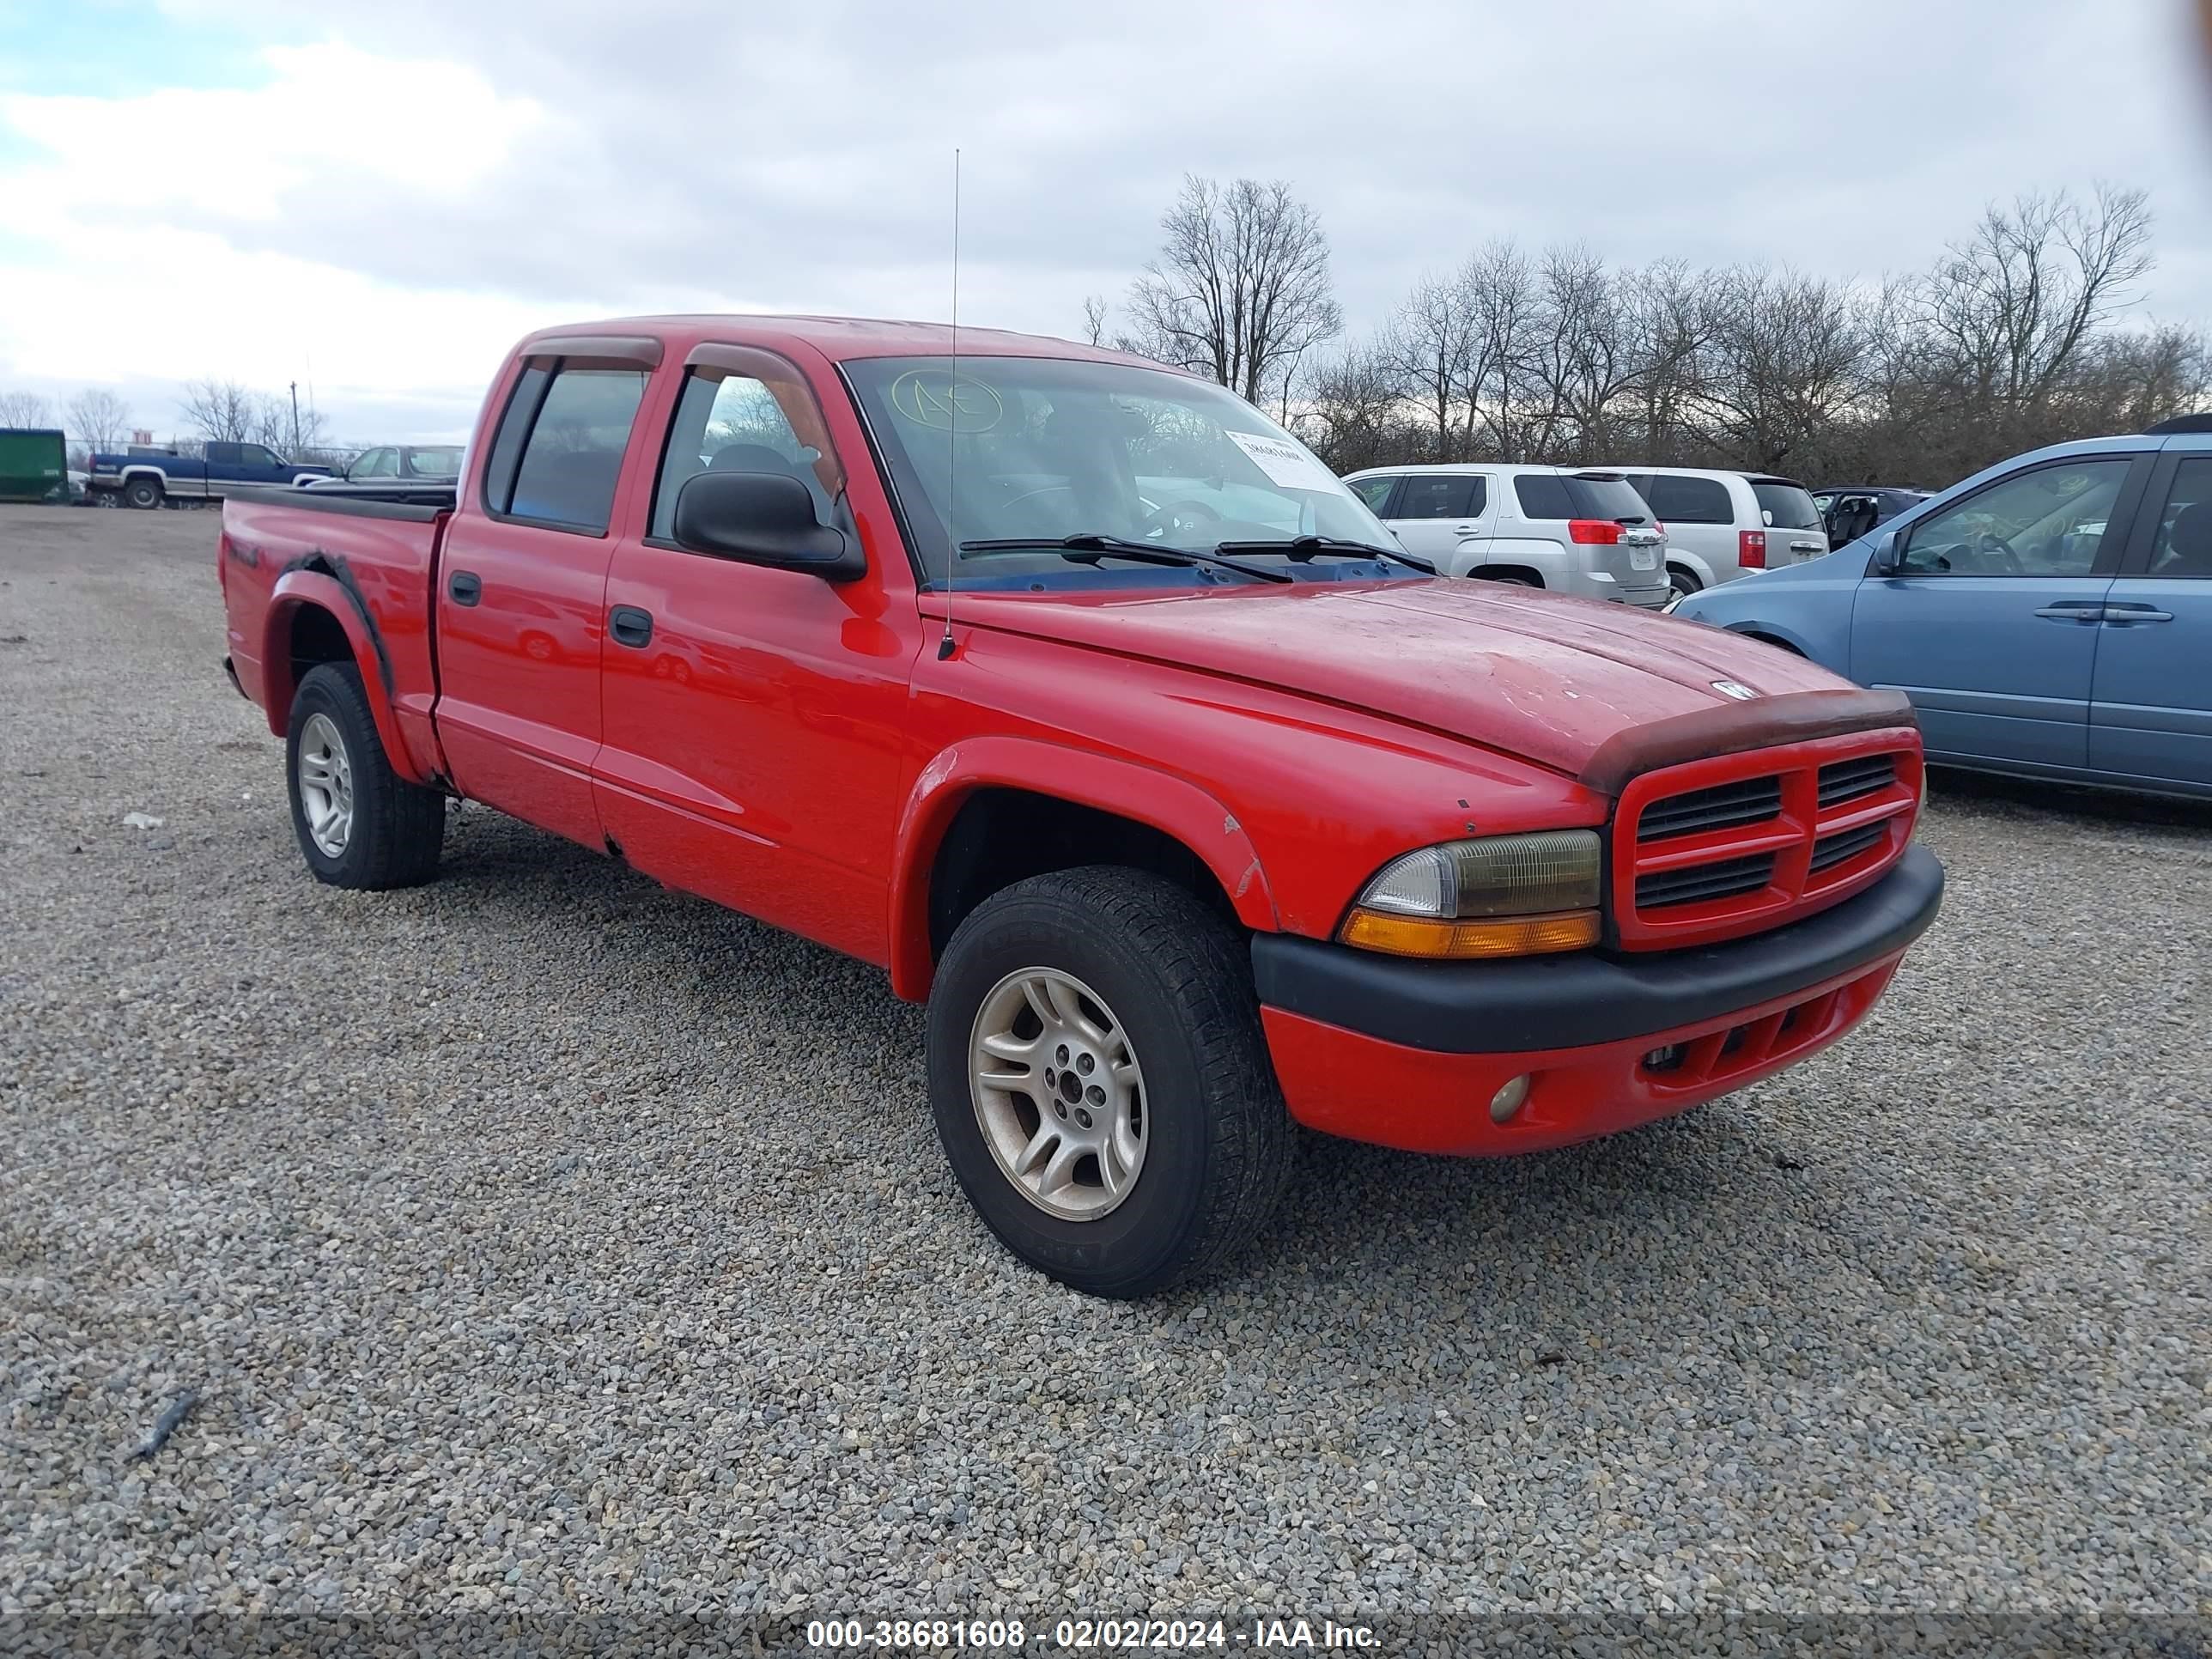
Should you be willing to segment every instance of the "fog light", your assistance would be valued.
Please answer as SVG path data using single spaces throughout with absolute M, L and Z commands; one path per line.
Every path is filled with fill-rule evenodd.
M 1494 1123 L 1503 1124 L 1510 1121 L 1519 1110 L 1527 1098 L 1530 1079 L 1524 1074 L 1511 1079 L 1495 1092 L 1490 1103 L 1490 1113 Z

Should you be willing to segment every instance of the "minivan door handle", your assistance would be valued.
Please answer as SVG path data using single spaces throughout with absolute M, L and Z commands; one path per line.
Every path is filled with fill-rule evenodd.
M 2173 620 L 2172 613 L 2154 608 L 2151 605 L 2131 602 L 2107 602 L 2103 608 L 2103 621 L 2116 625 L 2128 625 L 2139 623 L 2166 623 Z
M 639 608 L 625 605 L 614 607 L 610 613 L 609 624 L 611 635 L 617 643 L 635 648 L 641 648 L 649 643 L 653 631 L 653 618 L 649 613 Z
M 2103 619 L 2106 602 L 2100 600 L 2061 601 L 2037 609 L 2033 614 L 2039 617 L 2085 623 L 2094 623 Z
M 465 606 L 474 606 L 479 603 L 482 594 L 482 580 L 475 572 L 457 569 L 449 574 L 448 594 L 455 604 Z

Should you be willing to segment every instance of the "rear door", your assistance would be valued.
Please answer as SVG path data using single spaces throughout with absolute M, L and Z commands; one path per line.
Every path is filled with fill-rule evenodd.
M 1855 593 L 1849 673 L 1864 685 L 1905 690 L 1916 706 L 1931 756 L 2078 769 L 2088 764 L 2088 708 L 2106 596 L 2119 558 L 2122 524 L 2143 491 L 2150 456 L 2099 455 L 2046 463 L 2014 472 L 1903 530 L 1902 562 L 1893 574 L 1869 574 Z
M 1407 551 L 1434 564 L 1441 574 L 1460 574 L 1477 562 L 1477 544 L 1488 538 L 1486 516 L 1490 507 L 1487 479 L 1480 474 L 1451 472 L 1406 474 L 1390 501 L 1385 522 Z
M 2160 507 L 2137 515 L 2124 559 L 2106 597 L 2095 663 L 2089 726 L 2089 765 L 2100 771 L 2212 795 L 2212 454 L 2166 455 L 2160 460 L 2146 499 Z
M 1664 521 L 1620 472 L 1589 470 L 1561 477 L 1571 507 L 1571 520 L 1609 521 L 1620 527 L 1614 541 L 1571 544 L 1589 562 L 1589 568 L 1606 573 L 1621 597 L 1646 605 L 1662 603 L 1668 592 L 1663 562 L 1663 541 L 1658 526 Z
M 435 599 L 441 696 L 436 714 L 443 747 L 461 793 L 587 845 L 602 846 L 605 839 L 592 793 L 592 765 L 601 742 L 600 669 L 612 521 L 639 405 L 660 349 L 657 340 L 599 338 L 574 343 L 577 356 L 562 356 L 559 339 L 510 370 L 499 424 L 480 476 L 469 481 L 478 503 L 453 519 L 441 557 Z
M 1831 550 L 1822 515 L 1813 497 L 1802 485 L 1785 478 L 1753 475 L 1748 478 L 1759 511 L 1760 526 L 1765 531 L 1767 565 L 1771 568 L 1802 562 L 1823 556 Z

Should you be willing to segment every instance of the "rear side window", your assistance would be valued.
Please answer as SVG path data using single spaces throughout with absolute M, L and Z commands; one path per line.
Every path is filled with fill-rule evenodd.
M 1524 475 L 1515 477 L 1514 489 L 1522 516 L 1533 520 L 1562 520 L 1575 517 L 1565 480 L 1554 475 Z
M 1655 474 L 1641 492 L 1657 518 L 1668 523 L 1725 525 L 1732 523 L 1735 516 L 1729 492 L 1724 483 L 1712 479 Z
M 1480 477 L 1443 475 L 1410 475 L 1391 516 L 1401 520 L 1468 518 L 1479 514 L 1486 503 L 1485 481 Z
M 632 367 L 562 367 L 550 372 L 533 365 L 520 377 L 495 439 L 487 475 L 487 505 L 492 513 L 599 535 L 607 529 L 624 449 L 647 382 L 647 370 Z
M 1784 480 L 1753 480 L 1752 486 L 1765 524 L 1770 527 L 1795 530 L 1820 528 L 1821 516 L 1809 493 L 1801 486 Z

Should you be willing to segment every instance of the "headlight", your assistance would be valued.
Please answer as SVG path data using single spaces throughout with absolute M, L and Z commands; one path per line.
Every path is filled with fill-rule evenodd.
M 1485 959 L 1583 949 L 1596 943 L 1601 934 L 1601 846 L 1596 831 L 1579 830 L 1482 838 L 1443 844 L 1405 854 L 1385 866 L 1367 884 L 1339 933 L 1340 943 L 1381 952 L 1411 957 Z

